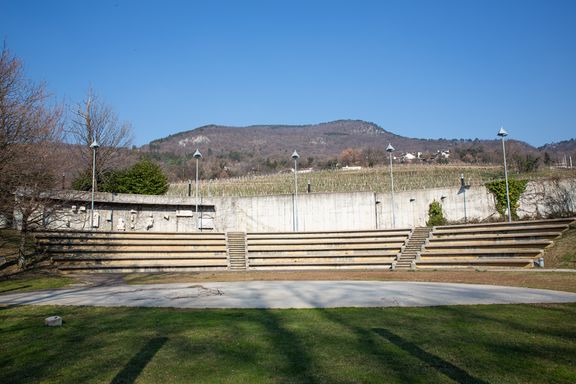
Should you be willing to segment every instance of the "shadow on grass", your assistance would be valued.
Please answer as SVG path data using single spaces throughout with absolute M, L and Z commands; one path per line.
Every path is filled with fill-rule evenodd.
M 158 337 L 149 340 L 147 344 L 143 346 L 139 352 L 135 354 L 121 371 L 115 376 L 111 382 L 111 384 L 127 384 L 134 383 L 140 374 L 158 351 L 159 351 L 169 338 L 163 337 Z
M 268 310 L 264 310 L 262 324 L 268 332 L 271 339 L 279 352 L 283 353 L 286 359 L 287 363 L 284 369 L 286 377 L 290 377 L 293 382 L 300 382 L 312 384 L 316 383 L 317 381 L 313 374 L 314 370 L 312 366 L 312 357 L 298 336 L 283 325 L 282 320 L 274 311 Z
M 0 290 L 0 294 L 3 293 L 19 290 L 24 289 L 31 287 L 31 285 L 22 285 L 24 286 L 20 286 L 8 289 Z
M 381 336 L 393 344 L 417 358 L 455 381 L 459 383 L 488 384 L 485 381 L 475 378 L 462 369 L 445 360 L 422 349 L 418 346 L 387 330 L 382 328 L 374 328 L 372 331 Z

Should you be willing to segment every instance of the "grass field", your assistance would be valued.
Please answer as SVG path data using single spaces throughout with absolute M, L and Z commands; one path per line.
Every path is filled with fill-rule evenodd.
M 0 383 L 310 383 L 572 383 L 576 381 L 576 331 L 574 327 L 576 305 L 489 305 L 485 306 L 455 306 L 428 308 L 273 310 L 190 310 L 141 308 L 25 307 L 0 308 Z M 66 323 L 60 328 L 43 327 L 43 318 L 55 314 L 61 315 Z
M 438 165 L 423 165 L 399 164 L 394 166 L 394 186 L 396 191 L 402 191 L 435 188 L 458 188 L 460 184 L 460 174 L 464 175 L 467 184 L 474 186 L 483 185 L 488 182 L 503 178 L 503 170 L 501 166 Z M 299 193 L 306 193 L 308 180 L 313 192 L 388 192 L 390 188 L 389 167 L 377 167 L 353 171 L 332 170 L 316 171 L 299 175 Z M 293 192 L 294 184 L 294 177 L 292 173 L 213 180 L 200 180 L 200 195 L 205 196 L 242 196 L 288 194 Z M 536 172 L 521 174 L 509 173 L 513 177 L 532 180 L 556 177 L 575 177 L 576 171 L 566 169 L 542 169 Z M 188 183 L 172 183 L 166 195 L 188 196 Z
M 76 278 L 63 276 L 50 273 L 31 272 L 18 275 L 14 275 L 0 279 L 0 294 L 7 293 L 12 293 L 51 289 L 61 288 L 76 282 Z

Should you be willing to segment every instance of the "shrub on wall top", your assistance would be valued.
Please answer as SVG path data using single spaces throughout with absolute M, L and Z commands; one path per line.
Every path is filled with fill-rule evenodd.
M 162 171 L 159 165 L 148 159 L 143 159 L 131 167 L 126 169 L 110 171 L 98 176 L 97 184 L 98 186 L 97 190 L 102 192 L 123 193 L 133 194 L 160 195 L 166 193 L 169 187 L 168 180 Z M 91 187 L 91 173 L 85 172 L 78 177 L 73 183 L 74 189 L 90 191 Z
M 168 189 L 168 181 L 161 169 L 159 165 L 148 159 L 144 159 L 134 165 L 128 169 L 114 172 L 109 179 L 106 188 L 110 192 L 126 193 L 152 195 L 157 195 L 164 194 Z
M 505 180 L 499 180 L 484 184 L 486 187 L 496 198 L 496 208 L 500 215 L 504 217 L 507 209 L 506 186 Z M 519 199 L 526 189 L 527 181 L 525 180 L 517 180 L 509 177 L 508 181 L 509 187 L 510 209 L 512 218 L 517 220 L 517 209 L 519 206 Z
M 425 225 L 430 227 L 440 225 L 446 225 L 447 221 L 444 216 L 441 204 L 438 201 L 434 200 L 429 206 L 428 216 L 429 218 Z

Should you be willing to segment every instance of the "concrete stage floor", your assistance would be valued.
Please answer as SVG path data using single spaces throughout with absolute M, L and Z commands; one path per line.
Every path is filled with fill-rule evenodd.
M 249 281 L 245 282 L 222 282 L 132 285 L 86 286 L 70 288 L 0 295 L 0 305 L 60 305 L 150 307 L 202 308 L 323 308 L 346 307 L 415 307 L 449 305 L 546 303 L 563 303 L 576 302 L 576 293 L 536 289 L 469 284 L 413 282 L 367 281 Z

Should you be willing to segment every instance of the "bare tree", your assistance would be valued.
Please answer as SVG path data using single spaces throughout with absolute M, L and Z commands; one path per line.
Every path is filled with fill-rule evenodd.
M 24 258 L 24 246 L 30 225 L 40 222 L 37 218 L 38 212 L 46 211 L 53 202 L 48 196 L 50 190 L 54 188 L 57 179 L 53 165 L 57 154 L 54 148 L 62 140 L 62 109 L 52 104 L 50 98 L 46 93 L 44 85 L 37 85 L 24 77 L 22 63 L 4 47 L 0 57 L 0 214 L 11 223 L 16 215 L 21 225 L 21 257 Z
M 90 146 L 95 140 L 99 145 L 96 166 L 97 171 L 101 173 L 118 167 L 121 163 L 123 159 L 123 153 L 122 149 L 129 147 L 132 141 L 132 128 L 130 124 L 125 122 L 119 122 L 118 118 L 110 106 L 106 105 L 92 90 L 88 90 L 86 99 L 79 104 L 73 112 L 73 117 L 69 129 L 69 133 L 74 143 L 78 145 L 78 156 L 84 170 L 90 170 L 92 166 L 92 150 Z

